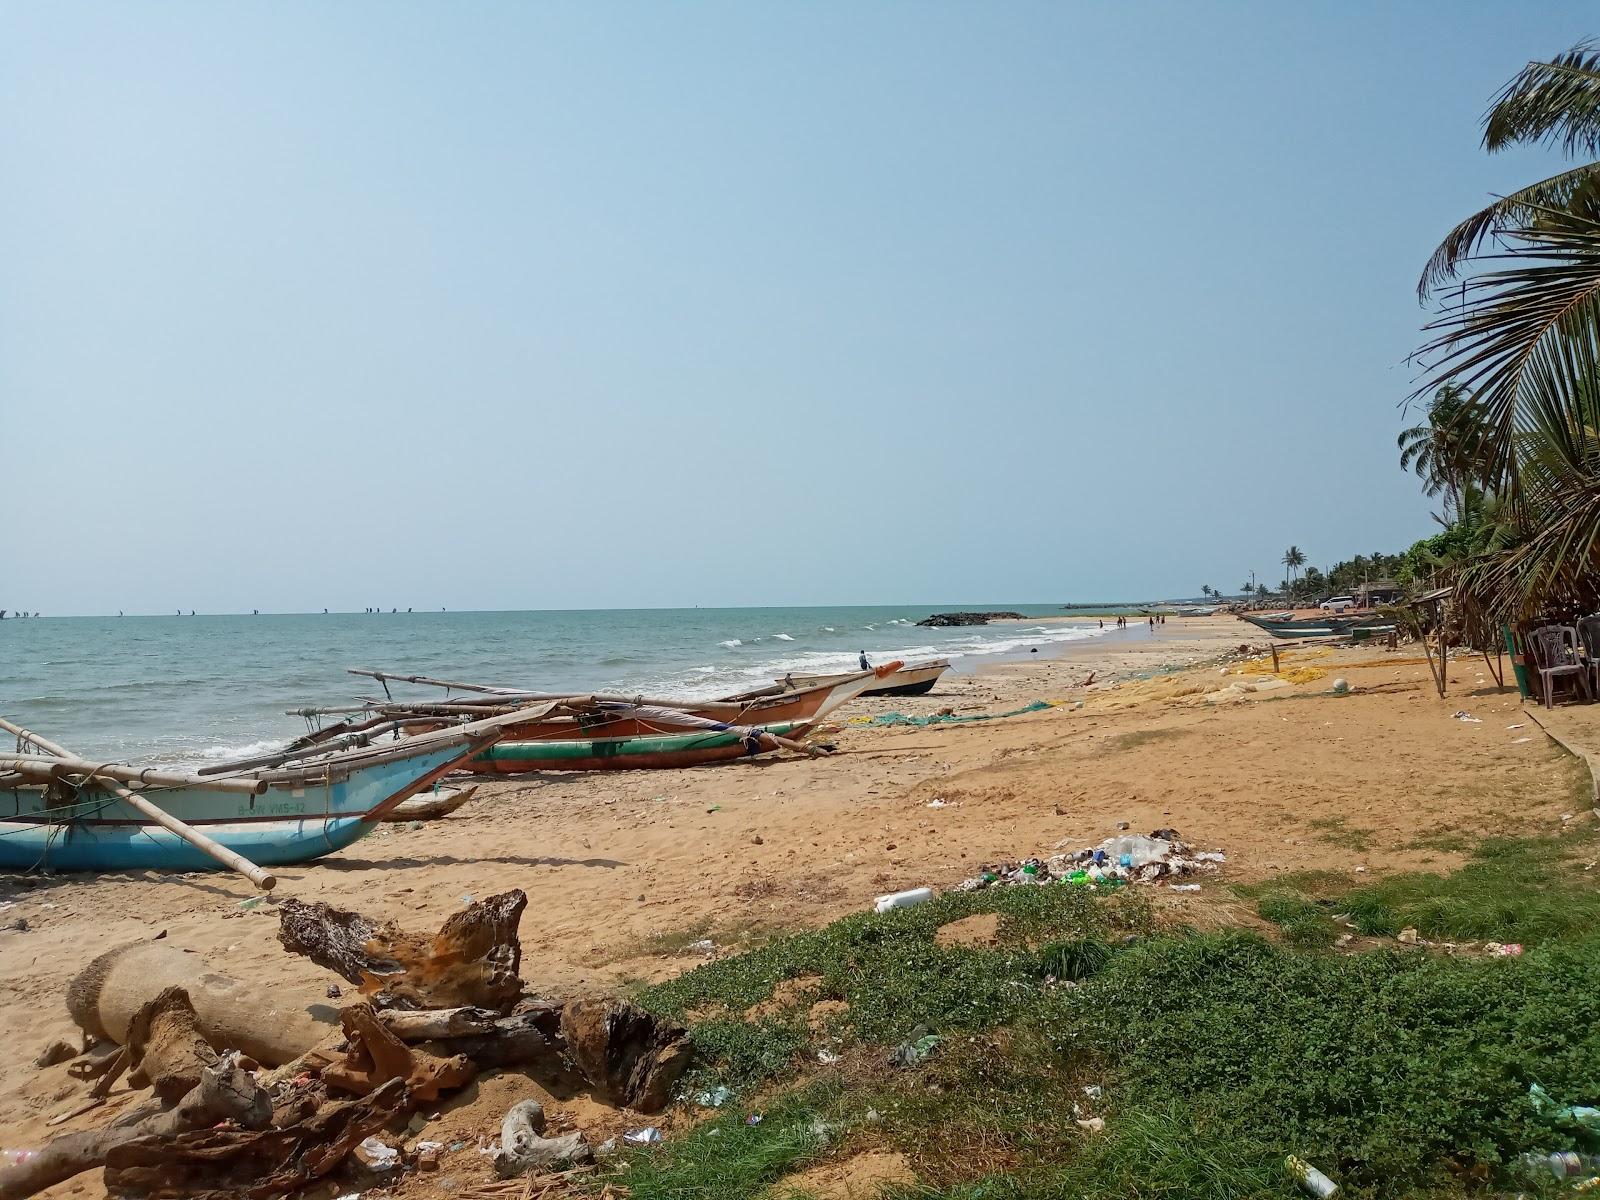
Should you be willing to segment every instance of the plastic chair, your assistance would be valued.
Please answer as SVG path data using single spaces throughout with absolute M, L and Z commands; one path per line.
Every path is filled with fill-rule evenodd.
M 1573 678 L 1586 699 L 1589 694 L 1589 670 L 1580 657 L 1578 633 L 1573 626 L 1551 625 L 1534 629 L 1529 638 L 1529 644 L 1534 653 L 1535 663 L 1541 682 L 1545 708 L 1553 708 L 1553 696 L 1556 679 Z
M 1579 620 L 1576 627 L 1581 651 L 1590 673 L 1591 698 L 1600 694 L 1600 615 L 1590 615 Z

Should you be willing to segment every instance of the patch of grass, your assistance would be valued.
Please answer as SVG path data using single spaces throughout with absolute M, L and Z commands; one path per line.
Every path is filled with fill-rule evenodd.
M 823 979 L 819 996 L 847 1000 L 858 1036 L 868 1040 L 888 1040 L 922 1022 L 934 1028 L 984 1029 L 1006 1021 L 1016 1010 L 1019 999 L 1034 989 L 1041 974 L 1039 957 L 1030 944 L 1090 938 L 1112 939 L 1154 927 L 1147 901 L 1129 890 L 1106 897 L 1070 885 L 1052 884 L 1043 886 L 995 888 L 968 894 L 951 893 L 910 909 L 848 917 L 820 930 L 782 936 L 751 952 L 702 965 L 680 977 L 642 990 L 637 997 L 645 1007 L 672 1017 L 719 1004 L 739 1012 L 769 997 L 778 981 L 813 974 Z M 1000 915 L 997 948 L 938 947 L 932 937 L 940 926 L 967 916 L 992 912 Z
M 1558 842 L 1491 842 L 1453 876 L 1406 876 L 1349 890 L 1346 877 L 1321 872 L 1238 889 L 1287 932 L 1284 945 L 1244 932 L 1153 934 L 1141 900 L 1059 887 L 993 889 L 786 937 L 640 993 L 656 1011 L 679 1013 L 721 1004 L 740 1012 L 768 996 L 781 978 L 819 975 L 824 995 L 849 1001 L 846 1061 L 772 1104 L 753 1130 L 731 1112 L 621 1169 L 634 1198 L 755 1196 L 822 1154 L 845 1154 L 866 1145 L 905 1152 L 923 1183 L 891 1194 L 928 1200 L 1109 1200 L 1119 1197 L 1285 1200 L 1296 1193 L 1282 1160 L 1295 1153 L 1332 1175 L 1351 1200 L 1481 1191 L 1483 1182 L 1516 1182 L 1508 1165 L 1523 1151 L 1571 1148 L 1579 1132 L 1537 1116 L 1526 1096 L 1536 1081 L 1562 1104 L 1600 1101 L 1600 901 L 1569 857 L 1573 834 Z M 1329 911 L 1355 911 L 1358 901 L 1391 919 L 1525 934 L 1534 947 L 1521 959 L 1459 958 L 1390 950 L 1336 957 L 1317 950 L 1334 933 Z M 740 1088 L 769 1088 L 812 1056 L 797 1012 L 764 1021 L 704 1020 L 691 1031 L 707 1067 Z M 936 947 L 931 938 L 940 925 L 979 912 L 1001 914 L 999 947 Z M 943 1037 L 930 1060 L 910 1070 L 889 1069 L 886 1052 L 920 1022 Z M 1089 1113 L 1105 1118 L 1104 1132 L 1088 1133 L 1075 1123 Z
M 1375 830 L 1349 827 L 1344 817 L 1338 816 L 1314 819 L 1309 822 L 1310 828 L 1319 831 L 1319 839 L 1330 844 L 1344 847 L 1362 854 L 1371 848 Z
M 1054 978 L 1076 982 L 1090 977 L 1099 971 L 1110 959 L 1114 952 L 1113 948 L 1103 941 L 1095 939 L 1074 939 L 1050 944 L 1039 951 L 1040 968 Z
M 691 1037 L 697 1062 L 714 1066 L 715 1079 L 737 1089 L 746 1089 L 765 1080 L 789 1074 L 808 1040 L 807 1031 L 800 1025 L 771 1020 L 751 1022 L 735 1019 L 718 1019 L 699 1023 L 692 1028 Z
M 1445 1159 L 1496 1166 L 1533 1147 L 1563 1148 L 1571 1142 L 1534 1116 L 1526 1092 L 1536 1079 L 1555 1095 L 1582 1103 L 1600 1095 L 1600 940 L 1530 953 L 1521 960 L 1447 959 L 1388 951 L 1344 957 L 1303 954 L 1246 934 L 1230 933 L 1180 940 L 1155 938 L 1121 953 L 1092 982 L 1061 997 L 1047 1020 L 1056 1044 L 1085 1046 L 1120 1075 L 1119 1100 L 1137 1110 L 1179 1103 L 1205 1115 L 1209 1128 L 1236 1146 L 1245 1161 L 1297 1153 L 1335 1175 L 1355 1194 L 1394 1195 L 1443 1182 Z
M 1306 948 L 1325 948 L 1332 945 L 1338 933 L 1328 914 L 1321 905 L 1293 892 L 1279 891 L 1262 894 L 1257 906 L 1259 915 L 1281 927 L 1287 941 L 1294 945 Z
M 659 1147 L 628 1154 L 617 1177 L 632 1200 L 746 1200 L 817 1156 L 827 1135 L 820 1118 L 835 1097 L 835 1090 L 819 1085 L 790 1095 L 765 1111 L 761 1123 L 747 1126 L 743 1110 L 730 1110 Z
M 1534 942 L 1586 936 L 1600 928 L 1600 888 L 1573 867 L 1568 848 L 1577 838 L 1563 839 L 1497 839 L 1483 843 L 1464 867 L 1448 875 L 1411 873 L 1380 880 L 1349 892 L 1340 902 L 1360 931 L 1370 935 L 1392 935 L 1409 926 L 1426 938 Z

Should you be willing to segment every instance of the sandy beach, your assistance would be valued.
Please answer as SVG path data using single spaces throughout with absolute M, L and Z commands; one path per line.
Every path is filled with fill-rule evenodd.
M 1237 653 L 1254 631 L 1231 617 L 1172 620 L 1159 637 L 1139 625 L 1124 636 L 1068 645 L 1058 657 L 995 664 L 971 676 L 947 676 L 932 695 L 856 702 L 828 736 L 840 752 L 824 759 L 784 758 L 693 770 L 538 776 L 489 782 L 456 814 L 421 826 L 389 825 L 341 854 L 281 872 L 277 895 L 320 900 L 429 931 L 470 899 L 518 887 L 528 892 L 522 974 L 531 986 L 558 997 L 613 990 L 682 972 L 702 959 L 689 946 L 708 938 L 722 954 L 776 930 L 810 927 L 870 906 L 875 895 L 916 886 L 953 887 L 985 863 L 1096 843 L 1121 828 L 1175 827 L 1196 847 L 1225 851 L 1227 867 L 1196 894 L 1156 893 L 1171 918 L 1202 926 L 1261 923 L 1227 886 L 1299 870 L 1381 874 L 1458 865 L 1457 845 L 1490 834 L 1546 832 L 1587 806 L 1588 771 L 1525 718 L 1514 690 L 1497 688 L 1479 659 L 1453 662 L 1451 696 L 1438 699 L 1419 657 L 1406 649 L 1295 647 L 1280 678 Z M 317 1000 L 333 976 L 278 947 L 274 899 L 248 906 L 250 885 L 224 873 L 181 876 L 8 877 L 1 881 L 0 990 L 10 1015 L 0 1035 L 0 1126 L 5 1146 L 38 1144 L 47 1118 L 77 1091 L 61 1067 L 34 1070 L 31 1059 L 54 1037 L 75 1038 L 61 999 L 67 979 L 106 948 L 162 934 L 219 969 Z M 516 1076 L 481 1083 L 444 1107 L 443 1125 L 463 1135 L 491 1134 L 509 1094 L 536 1086 Z M 860 722 L 883 713 L 1000 713 L 1038 699 L 1063 702 L 1042 711 L 991 721 L 883 728 Z M 614 1133 L 628 1116 L 575 1100 L 554 1108 L 577 1127 Z M 98 1195 L 98 1175 L 89 1174 L 52 1194 Z M 104 1111 L 67 1123 L 66 1129 L 105 1123 Z M 1333 678 L 1347 679 L 1352 694 L 1332 695 Z M 119 1087 L 111 1111 L 132 1094 Z

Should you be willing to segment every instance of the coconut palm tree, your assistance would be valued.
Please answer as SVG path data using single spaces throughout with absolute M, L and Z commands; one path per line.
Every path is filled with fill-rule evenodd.
M 1296 545 L 1292 545 L 1285 552 L 1281 561 L 1288 570 L 1291 591 L 1299 570 L 1307 561 L 1304 552 Z
M 1501 496 L 1504 520 L 1488 548 L 1461 572 L 1462 584 L 1499 611 L 1533 612 L 1559 598 L 1587 604 L 1600 590 L 1600 213 L 1600 162 L 1589 161 L 1497 200 L 1456 227 L 1436 251 L 1419 285 L 1426 295 L 1470 263 L 1483 269 L 1448 292 L 1419 357 L 1430 365 L 1414 400 L 1449 382 L 1467 390 L 1472 398 L 1449 416 L 1447 438 L 1471 446 L 1475 481 Z M 1584 43 L 1547 62 L 1531 63 L 1497 96 L 1484 122 L 1486 148 L 1542 143 L 1591 160 L 1600 154 L 1600 44 Z
M 1448 382 L 1440 385 L 1428 403 L 1426 420 L 1402 431 L 1397 440 L 1402 470 L 1415 470 L 1428 497 L 1444 494 L 1446 517 L 1452 519 L 1464 489 L 1482 473 L 1480 454 L 1481 431 L 1471 413 L 1472 397 L 1462 386 Z

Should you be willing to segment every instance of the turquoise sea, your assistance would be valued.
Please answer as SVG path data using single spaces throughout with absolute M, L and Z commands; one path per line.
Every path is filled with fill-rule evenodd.
M 607 690 L 708 697 L 756 686 L 787 673 L 851 670 L 861 649 L 874 661 L 951 657 L 957 671 L 1100 634 L 1076 625 L 1014 624 L 959 628 L 922 628 L 914 624 L 934 611 L 1011 609 L 1030 616 L 1063 615 L 1060 606 L 1002 603 L 903 606 L 160 617 L 73 617 L 0 620 L 0 713 L 88 758 L 195 762 L 256 753 L 304 732 L 304 721 L 285 711 L 311 705 L 338 705 L 381 691 L 377 682 L 346 675 L 345 667 L 360 667 L 540 690 Z

